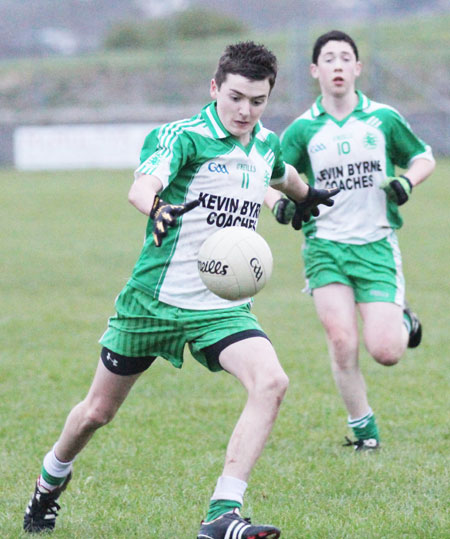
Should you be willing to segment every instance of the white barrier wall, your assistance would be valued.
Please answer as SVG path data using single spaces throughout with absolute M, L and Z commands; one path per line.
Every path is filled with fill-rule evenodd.
M 145 138 L 150 131 L 159 124 L 119 124 L 97 125 L 93 124 L 79 125 L 28 126 L 18 127 L 14 133 L 14 163 L 16 168 L 24 170 L 81 169 L 94 168 L 107 169 L 130 168 L 135 169 L 139 163 L 139 155 Z

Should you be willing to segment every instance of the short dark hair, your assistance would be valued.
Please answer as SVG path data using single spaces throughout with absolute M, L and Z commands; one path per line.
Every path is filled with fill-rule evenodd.
M 226 78 L 228 74 L 238 74 L 250 80 L 263 80 L 268 78 L 271 90 L 274 86 L 277 74 L 277 61 L 276 56 L 263 45 L 256 44 L 252 41 L 246 41 L 228 45 L 219 60 L 217 69 L 214 78 L 219 89 Z
M 312 64 L 317 64 L 318 58 L 323 47 L 327 42 L 332 41 L 343 41 L 349 44 L 353 50 L 357 61 L 359 58 L 358 49 L 353 39 L 347 34 L 343 32 L 337 30 L 333 30 L 322 35 L 318 38 L 315 43 L 313 48 L 312 59 Z

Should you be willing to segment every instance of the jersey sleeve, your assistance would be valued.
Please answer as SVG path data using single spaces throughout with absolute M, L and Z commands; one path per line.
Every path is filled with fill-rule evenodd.
M 390 109 L 389 114 L 389 151 L 392 162 L 396 165 L 402 168 L 408 168 L 413 160 L 419 158 L 424 158 L 434 162 L 431 147 L 414 134 L 408 122 L 396 111 Z
M 300 120 L 296 120 L 288 126 L 282 135 L 281 140 L 281 146 L 285 162 L 286 162 L 294 166 L 299 173 L 306 173 L 308 164 L 308 154 L 306 141 L 303 134 L 304 128 L 304 122 Z
M 167 187 L 171 181 L 175 178 L 178 172 L 190 159 L 192 152 L 192 143 L 190 138 L 184 131 L 174 129 L 173 124 L 168 124 L 152 131 L 146 138 L 140 154 L 140 166 L 135 170 L 135 175 L 142 174 L 154 175 L 162 182 L 163 189 Z
M 272 174 L 270 181 L 270 185 L 277 185 L 284 182 L 286 179 L 286 171 L 287 171 L 282 153 L 280 141 L 277 135 L 273 134 L 272 133 L 270 143 L 271 141 L 271 148 L 273 152 L 273 156 L 274 160 Z

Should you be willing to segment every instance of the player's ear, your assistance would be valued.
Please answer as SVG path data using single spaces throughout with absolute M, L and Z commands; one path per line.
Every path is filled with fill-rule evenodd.
M 355 67 L 355 76 L 358 78 L 361 73 L 363 65 L 362 64 L 360 61 L 357 61 Z
M 318 68 L 319 67 L 315 64 L 313 63 L 311 64 L 310 65 L 310 73 L 313 78 L 316 79 L 319 77 Z
M 210 91 L 210 97 L 211 95 L 212 99 L 216 99 L 217 97 L 218 90 L 219 90 L 216 82 L 215 79 L 213 79 L 211 80 Z

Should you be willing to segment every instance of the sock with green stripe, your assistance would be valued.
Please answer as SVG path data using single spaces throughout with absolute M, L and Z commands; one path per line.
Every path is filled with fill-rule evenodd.
M 245 491 L 247 487 L 247 483 L 239 479 L 228 476 L 222 476 L 218 478 L 215 490 L 211 499 L 208 513 L 204 522 L 209 522 L 219 517 L 223 514 L 232 510 L 235 508 L 240 509 L 242 505 Z
M 67 462 L 62 462 L 55 457 L 54 447 L 44 458 L 44 459 L 39 480 L 39 486 L 44 487 L 45 489 L 50 491 L 61 485 L 72 470 L 72 465 L 73 461 Z
M 408 334 L 410 334 L 412 326 L 412 322 L 410 317 L 406 311 L 403 311 L 403 323 L 405 326 L 407 330 Z
M 240 509 L 242 505 L 239 502 L 231 500 L 211 500 L 208 512 L 204 522 L 209 522 L 234 509 L 235 508 Z
M 348 420 L 348 426 L 352 429 L 355 436 L 357 440 L 376 439 L 379 443 L 380 439 L 375 417 L 373 411 L 369 408 L 369 412 L 363 416 L 359 418 L 353 419 L 349 417 Z

